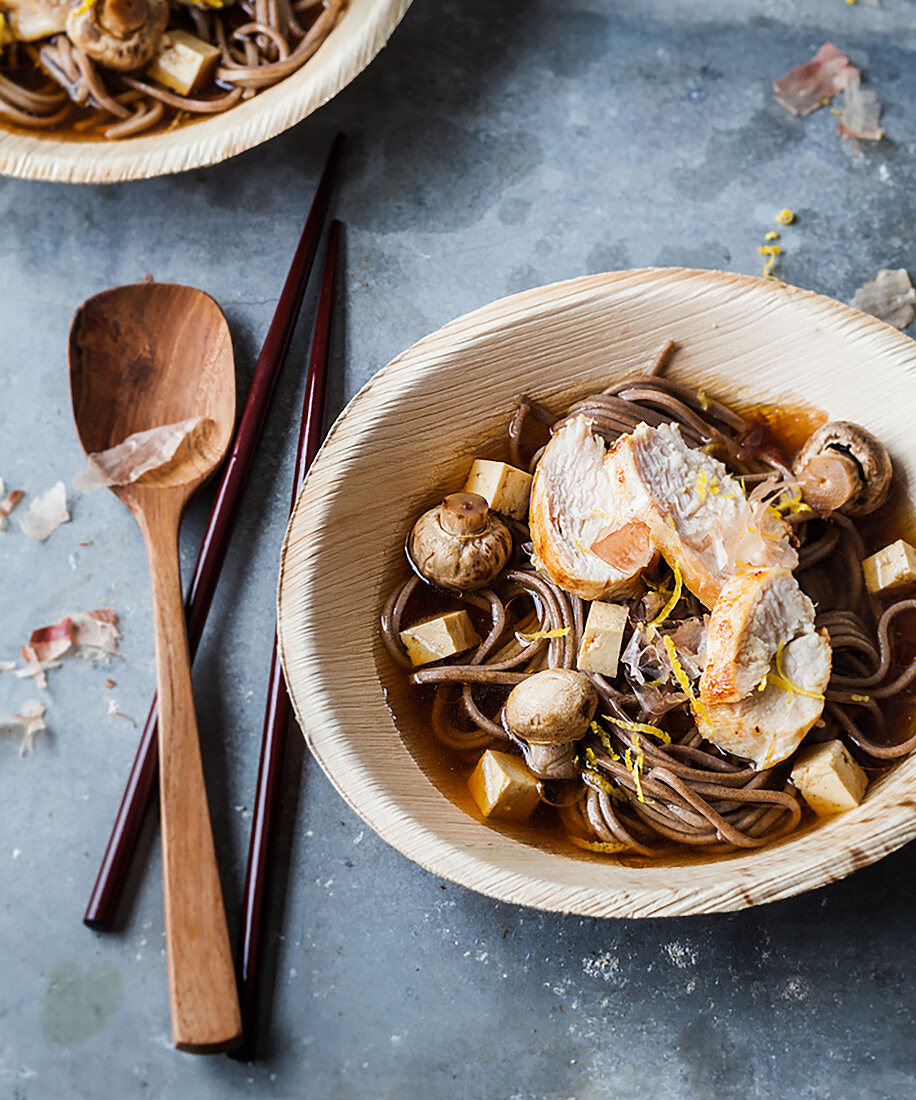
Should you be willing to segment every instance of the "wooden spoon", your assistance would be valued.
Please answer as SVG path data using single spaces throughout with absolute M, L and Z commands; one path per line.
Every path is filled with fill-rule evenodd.
M 115 288 L 91 297 L 77 311 L 70 330 L 69 365 L 72 404 L 80 442 L 87 453 L 108 450 L 133 433 L 197 417 L 205 418 L 166 466 L 143 475 L 133 484 L 111 488 L 135 515 L 144 536 L 150 565 L 154 611 L 159 712 L 160 790 L 165 916 L 172 1029 L 176 1048 L 200 1053 L 226 1050 L 241 1041 L 241 1026 L 237 989 L 210 823 L 194 707 L 178 555 L 178 529 L 189 500 L 219 464 L 229 444 L 234 420 L 235 391 L 233 356 L 227 323 L 214 299 L 194 288 L 152 282 Z

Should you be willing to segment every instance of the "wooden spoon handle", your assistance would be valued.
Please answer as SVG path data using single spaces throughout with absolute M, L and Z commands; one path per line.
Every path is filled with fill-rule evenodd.
M 186 1052 L 209 1053 L 233 1048 L 241 1040 L 241 1024 L 237 987 L 209 815 L 194 706 L 178 558 L 177 537 L 180 514 L 159 514 L 153 522 L 142 522 L 150 565 L 154 614 L 159 712 L 160 793 L 165 921 L 172 1030 L 175 1047 Z

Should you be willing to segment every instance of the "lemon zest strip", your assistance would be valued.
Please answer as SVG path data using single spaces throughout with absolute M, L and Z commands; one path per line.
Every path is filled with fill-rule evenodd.
M 822 693 L 813 692 L 802 688 L 790 680 L 785 674 L 782 664 L 782 658 L 784 643 L 778 643 L 775 659 L 775 674 L 771 671 L 770 675 L 773 676 L 776 685 L 784 690 L 810 698 L 823 701 L 825 697 Z
M 678 658 L 675 644 L 669 636 L 664 636 L 663 642 L 670 661 L 676 679 L 683 692 L 687 697 L 692 709 L 708 724 L 712 724 L 708 710 L 705 705 L 695 694 L 685 671 Z
M 623 720 L 604 715 L 604 718 L 618 726 L 629 731 L 643 733 L 656 738 L 660 740 L 662 744 L 670 744 L 671 740 L 670 735 L 664 730 L 659 727 L 650 724 Z
M 660 611 L 647 626 L 650 631 L 665 621 L 673 610 L 680 598 L 682 590 L 682 579 L 680 571 L 676 563 L 673 563 L 672 569 L 675 580 L 674 588 L 671 595 Z

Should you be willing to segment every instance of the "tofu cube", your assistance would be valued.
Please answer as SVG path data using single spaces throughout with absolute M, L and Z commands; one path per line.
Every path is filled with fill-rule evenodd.
M 831 815 L 852 809 L 861 803 L 867 784 L 867 776 L 840 740 L 833 740 L 806 748 L 799 754 L 791 773 L 792 781 L 810 807 L 819 815 Z
M 580 671 L 594 672 L 610 677 L 616 676 L 624 629 L 628 618 L 628 608 L 623 605 L 596 601 L 591 604 L 578 654 L 577 666 Z
M 916 549 L 905 541 L 900 539 L 867 558 L 863 562 L 863 571 L 868 591 L 874 595 L 880 595 L 916 584 Z
M 492 749 L 484 752 L 468 781 L 468 788 L 477 805 L 485 817 L 503 820 L 522 821 L 528 818 L 540 800 L 538 781 L 520 758 Z
M 400 632 L 400 638 L 413 665 L 418 666 L 449 657 L 478 645 L 481 640 L 474 628 L 466 611 L 461 610 L 444 614 L 416 624 Z
M 473 463 L 465 484 L 463 491 L 475 493 L 485 498 L 491 510 L 522 520 L 527 518 L 529 507 L 529 500 L 533 478 L 529 473 L 502 462 L 482 459 L 477 459 Z
M 154 56 L 145 73 L 161 84 L 183 95 L 199 92 L 212 79 L 220 54 L 220 50 L 182 29 L 170 29 L 163 33 Z

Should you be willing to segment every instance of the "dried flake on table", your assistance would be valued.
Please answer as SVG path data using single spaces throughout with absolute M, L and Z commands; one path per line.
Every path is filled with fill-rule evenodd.
M 916 294 L 907 271 L 902 269 L 881 269 L 874 278 L 857 289 L 850 304 L 855 307 L 901 330 L 911 324 L 916 314 Z
M 20 524 L 24 533 L 41 541 L 45 540 L 62 524 L 71 520 L 67 508 L 65 484 L 59 480 L 53 487 L 35 499 Z
M 872 141 L 877 141 L 884 137 L 885 131 L 879 126 L 879 122 L 882 106 L 877 100 L 876 92 L 869 90 L 862 90 L 860 74 L 857 70 L 843 93 L 843 104 L 838 117 L 837 130 L 842 136 Z
M 782 78 L 774 82 L 773 87 L 776 100 L 792 114 L 798 116 L 805 116 L 827 103 L 837 94 L 845 89 L 858 71 L 845 55 L 831 43 L 827 41 L 810 61 L 794 68 Z
M 32 699 L 25 702 L 22 706 L 20 712 L 0 720 L 0 733 L 10 733 L 23 736 L 19 751 L 20 758 L 32 752 L 36 735 L 46 730 L 47 726 L 43 719 L 46 708 L 39 700 Z
M 46 670 L 60 667 L 62 658 L 71 656 L 78 652 L 83 657 L 93 658 L 105 655 L 118 656 L 120 652 L 117 643 L 121 635 L 117 627 L 118 615 L 110 609 L 96 609 L 85 612 L 76 612 L 51 625 L 42 627 L 33 631 L 28 642 L 21 647 L 22 659 L 26 662 L 25 667 L 17 670 L 16 675 L 21 678 L 33 677 L 38 687 L 42 689 L 47 687 Z
M 19 503 L 24 495 L 24 490 L 12 490 L 7 492 L 2 478 L 0 478 L 0 509 L 0 531 L 8 526 L 8 520 L 7 518 Z

